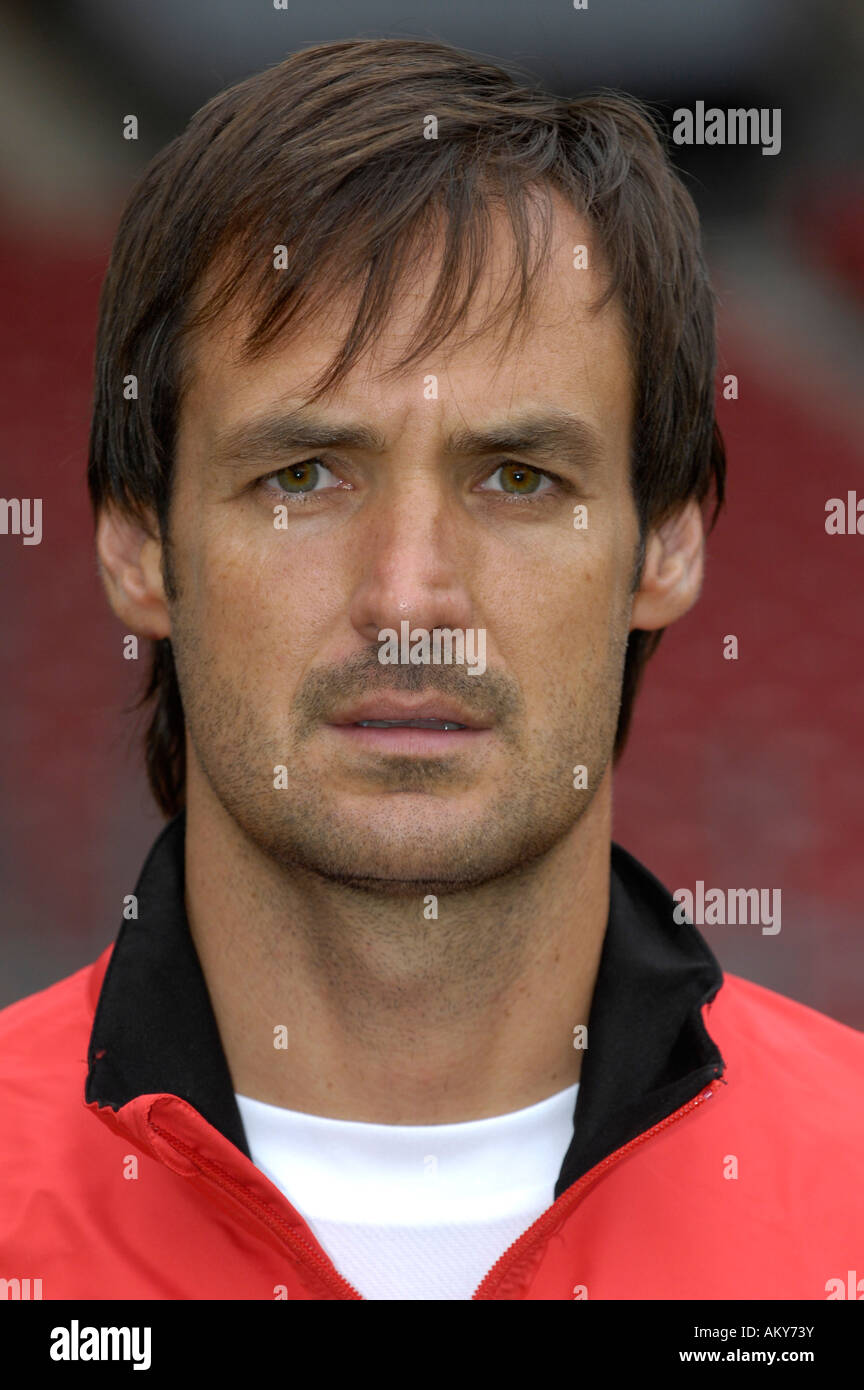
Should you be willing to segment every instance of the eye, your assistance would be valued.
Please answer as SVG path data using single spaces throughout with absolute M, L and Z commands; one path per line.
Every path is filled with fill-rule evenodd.
M 486 490 L 500 492 L 513 496 L 534 494 L 548 491 L 554 484 L 550 475 L 527 465 L 513 462 L 499 466 L 482 487 Z
M 296 495 L 324 490 L 330 487 L 340 485 L 339 480 L 319 459 L 313 458 L 296 463 L 269 475 L 266 481 L 276 483 L 278 490 L 285 494 Z

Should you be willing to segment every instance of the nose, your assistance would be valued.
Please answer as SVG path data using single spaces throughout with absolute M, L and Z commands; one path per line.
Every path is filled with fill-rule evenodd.
M 375 499 L 357 539 L 363 550 L 360 559 L 361 574 L 353 594 L 349 615 L 353 626 L 365 641 L 377 643 L 380 630 L 388 627 L 399 632 L 401 622 L 408 620 L 413 628 L 466 628 L 471 626 L 473 606 L 470 589 L 472 561 L 467 521 L 442 479 L 414 474 L 392 483 L 386 497 Z

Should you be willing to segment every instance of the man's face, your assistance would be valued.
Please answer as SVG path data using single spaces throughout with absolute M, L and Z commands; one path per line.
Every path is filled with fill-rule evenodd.
M 247 321 L 213 330 L 196 344 L 179 427 L 171 517 L 171 559 L 178 595 L 171 607 L 171 633 L 189 735 L 190 785 L 202 779 L 251 840 L 278 863 L 389 891 L 437 890 L 490 880 L 545 852 L 570 833 L 590 804 L 612 756 L 639 530 L 629 483 L 632 387 L 623 316 L 615 303 L 596 316 L 588 310 L 601 285 L 594 269 L 574 269 L 573 247 L 592 242 L 585 223 L 557 199 L 554 248 L 526 335 L 497 360 L 504 327 L 467 343 L 464 328 L 423 361 L 385 380 L 383 369 L 401 361 L 428 297 L 435 260 L 401 290 L 375 348 L 332 393 L 307 406 L 310 385 L 341 344 L 355 304 L 336 303 L 310 328 L 253 363 L 239 352 Z M 411 633 L 448 629 L 485 635 L 485 672 L 460 664 L 381 664 L 379 633 L 408 621 Z M 466 330 L 478 328 L 500 293 L 511 244 L 499 223 L 492 260 Z M 413 717 L 466 727 L 393 727 Z M 587 789 L 574 789 L 574 766 L 587 768 Z

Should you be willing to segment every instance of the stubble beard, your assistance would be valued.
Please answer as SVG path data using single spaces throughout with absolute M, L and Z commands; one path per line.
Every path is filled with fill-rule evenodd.
M 602 674 L 596 672 L 575 716 L 562 713 L 553 727 L 520 734 L 506 742 L 507 761 L 475 814 L 460 812 L 458 790 L 467 785 L 461 773 L 458 783 L 450 759 L 383 758 L 370 766 L 368 810 L 364 810 L 365 795 L 352 793 L 350 805 L 321 754 L 321 740 L 289 719 L 283 732 L 267 723 L 254 701 L 255 686 L 240 686 L 237 672 L 217 671 L 212 655 L 181 636 L 174 651 L 189 740 L 188 761 L 196 759 L 208 790 L 250 843 L 285 874 L 305 873 L 362 892 L 386 895 L 457 892 L 528 871 L 582 820 L 611 759 L 624 659 L 615 654 Z M 548 708 L 564 712 L 574 709 L 573 691 L 554 692 Z M 573 767 L 581 763 L 588 769 L 588 787 L 573 788 Z M 284 786 L 274 787 L 275 768 L 284 768 Z

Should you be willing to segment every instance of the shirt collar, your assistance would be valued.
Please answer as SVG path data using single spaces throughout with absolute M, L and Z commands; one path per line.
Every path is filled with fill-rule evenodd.
M 684 1104 L 723 1071 L 723 1061 L 704 1024 L 701 1010 L 724 983 L 720 966 L 694 925 L 674 923 L 672 895 L 635 859 L 614 843 L 611 850 L 610 910 L 591 1007 L 572 1137 L 555 1189 L 556 1198 L 596 1163 Z M 136 885 L 137 919 L 123 922 L 100 991 L 89 1045 L 86 1102 L 118 1109 L 139 1095 L 168 1094 L 181 1097 L 248 1157 L 249 1150 L 207 986 L 190 931 L 185 908 L 185 815 L 181 813 L 165 827 L 150 851 Z

